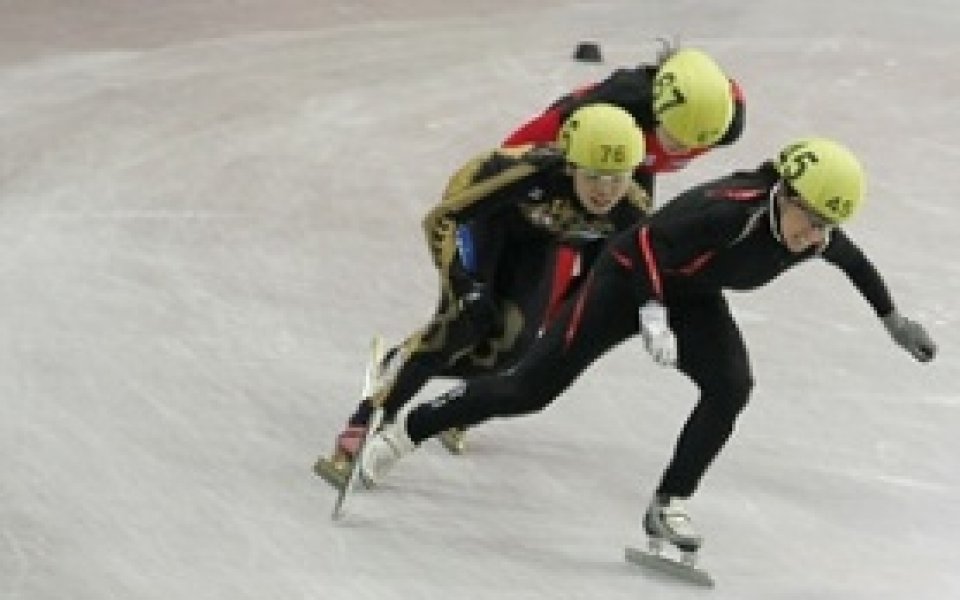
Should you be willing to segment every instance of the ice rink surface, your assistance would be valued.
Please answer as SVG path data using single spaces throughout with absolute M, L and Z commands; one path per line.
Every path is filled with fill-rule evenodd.
M 960 406 L 958 348 L 960 137 L 960 7 L 955 0 L 632 2 L 489 0 L 474 7 L 442 0 L 105 1 L 7 0 L 0 2 L 0 594 L 2 600 L 728 599 L 943 599 L 960 597 Z M 638 520 L 696 395 L 688 381 L 654 366 L 634 340 L 603 359 L 546 413 L 474 430 L 468 455 L 452 457 L 431 441 L 403 463 L 383 488 L 356 497 L 341 525 L 328 519 L 335 494 L 309 471 L 354 407 L 368 339 L 377 331 L 396 341 L 425 321 L 434 304 L 436 284 L 419 225 L 454 169 L 569 88 L 653 57 L 658 35 L 675 35 L 714 54 L 747 91 L 748 125 L 743 141 L 661 181 L 658 199 L 738 167 L 753 167 L 793 137 L 818 132 L 844 141 L 860 154 L 870 174 L 869 205 L 848 230 L 883 273 L 903 312 L 926 323 L 942 348 L 936 363 L 920 366 L 895 346 L 852 285 L 825 264 L 803 266 L 758 293 L 730 297 L 752 352 L 758 387 L 733 439 L 689 505 L 707 540 L 701 558 L 719 582 L 715 591 L 696 590 L 623 563 L 623 546 L 640 541 Z M 569 60 L 580 39 L 600 41 L 607 61 L 595 66 Z

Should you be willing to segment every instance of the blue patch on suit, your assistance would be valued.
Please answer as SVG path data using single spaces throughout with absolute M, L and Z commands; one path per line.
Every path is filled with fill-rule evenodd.
M 461 262 L 465 269 L 471 274 L 475 274 L 477 270 L 477 259 L 473 235 L 469 225 L 465 224 L 458 226 L 456 233 L 456 242 Z

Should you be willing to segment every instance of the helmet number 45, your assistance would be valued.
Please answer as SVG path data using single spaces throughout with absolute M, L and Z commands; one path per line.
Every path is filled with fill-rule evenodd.
M 783 163 L 783 177 L 789 182 L 793 181 L 803 175 L 809 165 L 818 162 L 818 158 L 814 152 L 807 150 L 801 150 L 802 145 L 787 148 L 784 152 Z

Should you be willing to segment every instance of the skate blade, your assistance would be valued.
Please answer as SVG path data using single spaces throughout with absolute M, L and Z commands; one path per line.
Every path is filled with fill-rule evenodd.
M 324 457 L 319 457 L 313 468 L 314 473 L 325 481 L 330 485 L 339 491 L 344 488 L 350 475 L 351 463 L 349 462 L 334 461 Z
M 383 407 L 377 407 L 371 417 L 370 426 L 363 440 L 357 457 L 351 465 L 344 484 L 340 489 L 331 516 L 334 521 L 339 520 L 343 515 L 343 506 L 348 497 L 359 485 L 365 488 L 372 488 L 373 484 L 362 475 L 362 461 L 364 449 L 379 428 L 383 418 Z
M 704 587 L 714 587 L 715 583 L 711 576 L 704 570 L 660 554 L 654 554 L 648 551 L 628 546 L 625 550 L 625 558 L 627 562 L 666 574 L 681 580 Z
M 438 439 L 447 451 L 456 455 L 462 454 L 466 451 L 465 435 L 462 430 L 454 429 L 449 429 L 439 434 Z
M 348 467 L 340 485 L 335 485 L 339 491 L 330 517 L 336 521 L 342 517 L 345 502 L 356 486 L 360 478 L 361 458 L 365 445 L 379 428 L 383 418 L 383 406 L 376 406 L 368 424 L 368 428 L 360 444 L 356 458 Z M 383 338 L 377 335 L 372 340 L 367 364 L 364 375 L 362 397 L 367 399 L 371 398 L 375 387 L 379 369 L 385 351 Z M 318 473 L 323 477 L 323 473 Z

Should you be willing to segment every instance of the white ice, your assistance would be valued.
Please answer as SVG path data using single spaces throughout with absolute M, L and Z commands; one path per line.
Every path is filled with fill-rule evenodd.
M 674 599 L 943 599 L 960 597 L 960 436 L 958 334 L 960 187 L 960 6 L 953 0 L 602 1 L 486 0 L 471 8 L 452 0 L 88 1 L 4 0 L 0 5 L 0 593 L 4 600 Z M 654 366 L 635 341 L 605 357 L 546 413 L 476 429 L 468 455 L 454 458 L 430 442 L 401 465 L 384 488 L 354 498 L 340 526 L 329 519 L 334 493 L 309 471 L 356 403 L 366 345 L 376 331 L 395 341 L 425 321 L 434 304 L 435 281 L 418 224 L 454 169 L 568 88 L 653 56 L 656 36 L 667 34 L 710 50 L 746 88 L 749 125 L 744 140 L 661 182 L 659 199 L 735 168 L 752 167 L 793 137 L 817 132 L 844 140 L 862 156 L 870 174 L 870 204 L 849 230 L 884 274 L 903 312 L 927 323 L 942 348 L 937 362 L 921 366 L 896 347 L 851 285 L 826 265 L 805 266 L 759 292 L 732 298 L 751 348 L 758 385 L 737 433 L 689 506 L 707 538 L 701 559 L 719 583 L 710 593 L 645 573 L 623 562 L 623 545 L 640 542 L 638 519 L 695 397 L 691 384 Z M 577 40 L 600 41 L 607 62 L 594 66 L 569 60 Z

